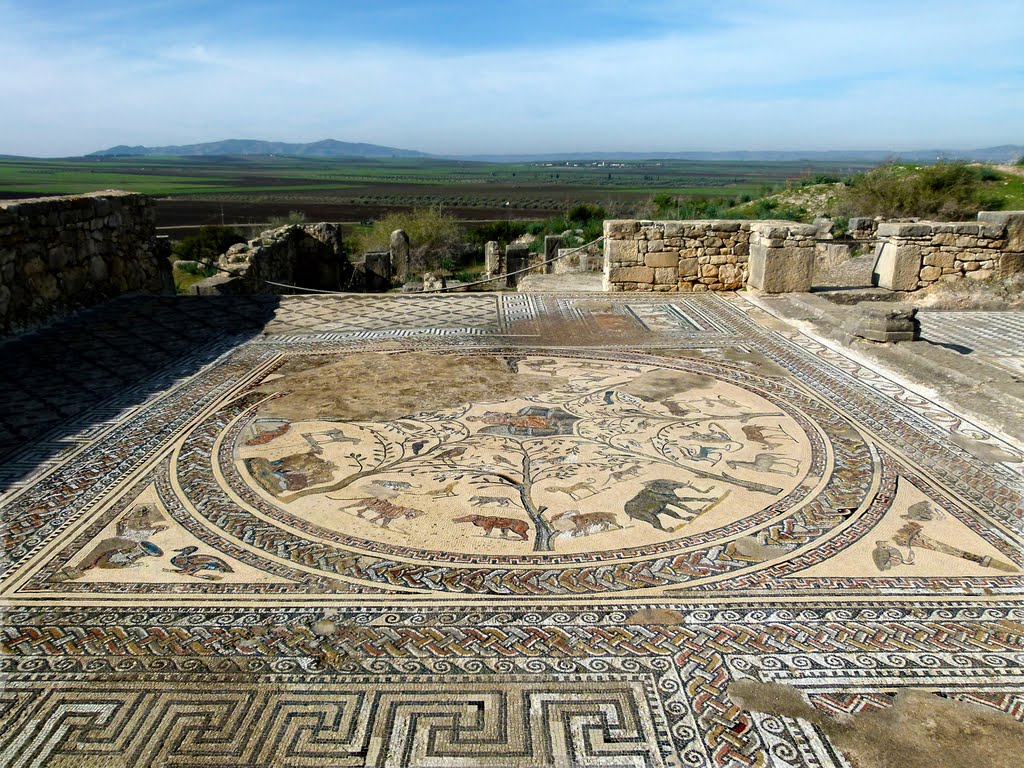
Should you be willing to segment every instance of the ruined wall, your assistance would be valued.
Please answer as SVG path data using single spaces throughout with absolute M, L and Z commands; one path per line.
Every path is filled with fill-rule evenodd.
M 751 236 L 750 222 L 730 221 L 662 221 L 610 220 L 604 222 L 604 287 L 606 291 L 627 291 L 692 292 L 712 290 L 734 290 L 744 286 L 748 277 L 747 268 Z
M 218 265 L 221 273 L 200 282 L 194 286 L 196 293 L 201 295 L 218 294 L 293 293 L 297 291 L 270 284 L 277 283 L 321 290 L 347 290 L 352 277 L 352 266 L 344 253 L 340 228 L 336 224 L 318 223 L 301 225 L 288 225 L 277 229 L 264 231 L 258 238 L 233 246 L 221 256 Z
M 976 222 L 937 222 L 881 223 L 877 227 L 878 251 L 875 277 L 879 287 L 901 291 L 913 291 L 942 281 L 947 282 L 965 278 L 982 279 L 995 276 L 1001 277 L 1024 270 L 1024 212 L 981 212 Z
M 142 195 L 110 190 L 83 195 L 0 201 L 0 333 L 8 334 L 127 293 L 142 292 L 160 293 L 173 288 L 166 250 L 155 238 L 155 202 Z
M 611 220 L 604 224 L 604 286 L 606 291 L 688 292 L 734 290 L 749 286 L 769 293 L 809 291 L 816 263 L 820 264 L 844 257 L 836 245 L 818 241 L 825 236 L 820 226 L 781 221 L 663 221 Z M 851 242 L 858 243 L 877 242 L 876 282 L 883 288 L 908 292 L 937 283 L 971 277 L 978 279 L 1024 272 L 1024 212 L 980 212 L 977 222 L 934 222 L 878 223 L 871 219 L 851 219 Z

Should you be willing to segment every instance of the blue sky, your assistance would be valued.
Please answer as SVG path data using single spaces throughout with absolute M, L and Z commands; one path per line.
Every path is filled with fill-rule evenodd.
M 0 154 L 55 156 L 84 153 L 116 144 L 164 145 L 238 138 L 363 141 L 446 154 L 590 151 L 664 151 L 754 149 L 862 149 L 966 148 L 1024 142 L 1024 2 L 1017 0 L 840 3 L 781 0 L 680 1 L 662 0 L 523 0 L 236 3 L 201 0 L 0 1 L 0 51 L 6 72 L 0 80 Z

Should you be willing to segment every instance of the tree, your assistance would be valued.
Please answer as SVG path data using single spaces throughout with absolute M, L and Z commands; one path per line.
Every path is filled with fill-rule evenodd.
M 181 260 L 209 263 L 214 262 L 234 244 L 246 242 L 245 238 L 234 228 L 217 225 L 203 225 L 197 234 L 185 238 L 175 243 L 172 250 L 176 257 Z

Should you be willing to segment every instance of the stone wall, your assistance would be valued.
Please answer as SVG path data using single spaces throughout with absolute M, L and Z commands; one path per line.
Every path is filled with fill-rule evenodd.
M 110 190 L 83 195 L 0 201 L 0 333 L 9 334 L 129 292 L 174 293 L 167 250 L 155 236 L 155 202 L 142 195 Z
M 941 282 L 957 281 L 964 278 L 983 279 L 995 276 L 1002 277 L 1024 270 L 1024 212 L 981 212 L 975 222 L 937 222 L 881 223 L 877 227 L 878 246 L 875 279 L 879 286 L 893 291 L 912 291 Z
M 824 243 L 821 226 L 781 221 L 698 220 L 682 221 L 609 220 L 604 223 L 604 286 L 606 291 L 688 292 L 734 290 L 749 286 L 770 293 L 809 291 L 816 264 L 842 259 L 841 246 L 849 253 L 848 244 Z M 924 222 L 880 223 L 870 219 L 851 219 L 851 242 L 858 243 L 877 242 L 876 284 L 891 290 L 912 291 L 943 281 L 1006 275 L 1024 271 L 1024 212 L 981 212 L 977 222 Z
M 344 290 L 350 287 L 353 269 L 344 252 L 340 228 L 334 223 L 317 223 L 301 225 L 289 225 L 273 230 L 264 231 L 258 238 L 231 247 L 218 261 L 219 274 L 197 283 L 194 287 L 196 293 L 202 295 L 216 294 L 295 293 L 298 292 L 272 283 L 329 291 Z
M 604 222 L 604 287 L 606 291 L 630 291 L 689 292 L 739 289 L 746 283 L 751 230 L 750 222 L 730 221 L 664 221 L 610 220 Z
M 768 292 L 809 289 L 814 257 L 814 248 L 818 227 L 790 222 L 719 220 L 667 221 L 605 221 L 605 291 L 621 291 L 698 292 L 740 289 L 749 283 Z

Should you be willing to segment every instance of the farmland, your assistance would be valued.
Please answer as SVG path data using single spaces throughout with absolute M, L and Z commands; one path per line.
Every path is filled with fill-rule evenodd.
M 463 220 L 542 218 L 581 202 L 601 204 L 611 213 L 635 211 L 658 192 L 694 198 L 719 197 L 749 199 L 786 183 L 824 173 L 840 175 L 867 169 L 865 163 L 749 162 L 661 160 L 492 163 L 425 158 L 405 159 L 251 157 L 127 157 L 50 159 L 0 158 L 0 199 L 78 193 L 114 187 L 158 197 L 158 227 L 173 231 L 208 223 L 259 224 L 292 210 L 303 211 L 308 219 L 356 222 L 374 219 L 391 209 L 438 205 Z

